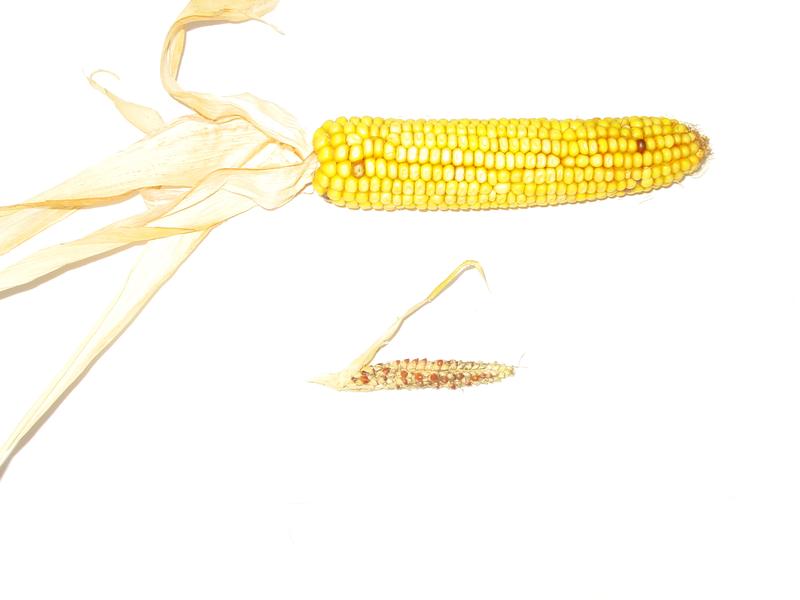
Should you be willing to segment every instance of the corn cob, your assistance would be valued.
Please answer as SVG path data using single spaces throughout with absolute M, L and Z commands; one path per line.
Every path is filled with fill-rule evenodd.
M 542 206 L 589 201 L 644 192 L 668 186 L 697 171 L 709 154 L 708 140 L 691 127 L 669 118 L 634 117 L 582 120 L 513 119 L 485 120 L 401 120 L 364 117 L 340 118 L 325 123 L 313 135 L 313 144 L 320 166 L 312 179 L 315 191 L 337 206 L 359 209 L 474 210 Z
M 497 382 L 514 374 L 514 367 L 497 363 L 470 362 L 450 360 L 441 360 L 429 361 L 425 359 L 407 359 L 365 366 L 358 374 L 351 377 L 350 382 L 341 389 L 351 391 L 368 391 L 396 389 L 443 388 L 453 389 Z

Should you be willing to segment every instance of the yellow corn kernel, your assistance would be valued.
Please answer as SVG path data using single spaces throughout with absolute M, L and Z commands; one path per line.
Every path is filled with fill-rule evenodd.
M 321 165 L 313 181 L 315 191 L 337 205 L 354 208 L 436 210 L 473 210 L 573 203 L 644 192 L 675 183 L 698 170 L 710 153 L 708 140 L 691 127 L 667 118 L 635 117 L 562 121 L 542 119 L 461 120 L 408 120 L 340 117 L 326 123 L 313 135 L 312 144 Z

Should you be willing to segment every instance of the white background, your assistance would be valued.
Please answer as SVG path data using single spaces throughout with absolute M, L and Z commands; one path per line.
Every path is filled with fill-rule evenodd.
M 287 0 L 269 18 L 288 34 L 282 38 L 258 23 L 193 31 L 181 80 L 189 88 L 226 93 L 249 91 L 288 107 L 311 132 L 327 118 L 345 115 L 443 117 L 667 115 L 700 125 L 715 153 L 702 175 L 652 195 L 550 209 L 468 214 L 366 213 L 341 210 L 307 194 L 275 213 L 253 210 L 214 232 L 13 462 L 0 484 L 0 598 L 346 598 L 350 599 L 537 598 L 797 598 L 800 594 L 800 490 L 798 156 L 796 33 L 788 3 L 607 2 L 581 3 L 435 0 L 306 2 Z M 137 139 L 137 134 L 81 77 L 96 68 L 111 68 L 123 78 L 116 89 L 173 117 L 185 112 L 160 91 L 157 68 L 162 39 L 182 1 L 7 2 L 0 23 L 2 201 L 22 201 Z M 0 436 L 8 434 L 118 290 L 137 253 L 133 249 L 0 301 Z M 483 261 L 491 290 L 470 274 L 411 322 L 382 357 L 463 358 L 522 363 L 516 377 L 501 384 L 462 392 L 343 394 L 304 383 L 312 376 L 340 368 L 465 257 Z M 139 208 L 135 201 L 66 224 L 1 260 L 4 266 L 43 244 L 68 239 Z

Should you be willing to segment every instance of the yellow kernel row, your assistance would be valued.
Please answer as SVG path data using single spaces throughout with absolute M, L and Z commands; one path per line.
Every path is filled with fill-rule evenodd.
M 322 160 L 357 160 L 374 156 L 401 154 L 408 157 L 409 162 L 425 162 L 430 158 L 436 160 L 438 153 L 453 152 L 471 153 L 486 152 L 541 152 L 562 157 L 584 154 L 625 152 L 634 153 L 639 151 L 640 139 L 644 144 L 644 149 L 651 151 L 670 149 L 676 146 L 688 145 L 693 142 L 693 135 L 688 132 L 678 135 L 642 135 L 638 137 L 603 137 L 590 139 L 564 140 L 536 137 L 506 138 L 508 137 L 492 138 L 485 136 L 446 136 L 439 138 L 432 135 L 418 139 L 403 139 L 392 134 L 385 137 L 373 136 L 363 138 L 357 135 L 347 136 L 339 134 L 328 137 L 316 137 L 316 150 Z
M 337 206 L 362 209 L 392 210 L 401 208 L 419 210 L 461 210 L 517 208 L 579 202 L 638 193 L 667 186 L 680 180 L 680 176 L 666 174 L 655 178 L 645 179 L 641 183 L 600 180 L 587 180 L 572 183 L 556 182 L 545 184 L 499 184 L 491 189 L 486 185 L 449 182 L 445 191 L 424 189 L 417 184 L 410 184 L 399 187 L 395 184 L 389 190 L 375 191 L 330 190 L 328 199 Z
M 500 183 L 546 183 L 563 181 L 567 182 L 596 179 L 602 179 L 635 182 L 668 174 L 681 175 L 699 161 L 696 157 L 660 165 L 635 167 L 628 169 L 609 167 L 565 167 L 561 166 L 544 168 L 503 170 L 467 167 L 437 166 L 419 166 L 391 163 L 381 168 L 365 168 L 362 176 L 347 170 L 318 169 L 313 180 L 318 188 L 343 189 L 347 186 L 364 191 L 379 186 L 400 185 L 404 183 L 421 184 L 455 181 L 486 183 L 493 185 Z
M 591 139 L 599 137 L 617 138 L 621 136 L 634 137 L 638 134 L 647 136 L 685 133 L 690 130 L 689 126 L 669 118 L 633 117 L 583 120 L 579 119 L 501 119 L 479 120 L 470 119 L 452 120 L 406 120 L 363 117 L 340 117 L 333 121 L 326 121 L 318 131 L 316 136 L 341 134 L 345 137 L 354 133 L 363 137 L 378 137 L 385 138 L 390 134 L 410 134 L 415 139 L 421 139 L 418 134 L 451 135 L 461 136 L 472 135 L 495 137 L 534 137 L 554 139 Z

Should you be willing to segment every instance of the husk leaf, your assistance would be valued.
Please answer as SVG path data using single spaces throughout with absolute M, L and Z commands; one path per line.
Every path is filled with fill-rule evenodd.
M 159 289 L 171 276 L 207 235 L 208 230 L 151 242 L 145 247 L 129 276 L 119 295 L 59 374 L 31 408 L 8 439 L 0 452 L 0 477 L 12 458 L 38 429 L 57 406 L 68 394 L 72 386 L 85 374 L 95 361 L 122 333 Z
M 189 27 L 220 22 L 238 23 L 262 17 L 274 8 L 278 0 L 191 0 L 168 32 L 161 55 L 161 80 L 170 96 L 195 112 L 166 125 L 156 110 L 125 100 L 96 81 L 99 71 L 89 76 L 89 84 L 110 99 L 122 115 L 145 135 L 140 141 L 29 201 L 0 207 L 0 256 L 77 211 L 121 202 L 140 194 L 146 201 L 146 211 L 121 220 L 80 239 L 43 249 L 0 272 L 0 295 L 16 292 L 69 268 L 137 244 L 145 244 L 121 292 L 75 354 L 0 449 L 0 473 L 105 350 L 110 346 L 214 227 L 256 206 L 272 210 L 283 206 L 310 184 L 317 163 L 304 133 L 292 115 L 276 105 L 249 94 L 224 97 L 182 89 L 177 80 Z
M 112 72 L 104 70 L 97 70 L 88 76 L 88 81 L 92 87 L 103 94 L 111 100 L 119 111 L 131 124 L 144 133 L 149 134 L 154 133 L 165 126 L 165 122 L 160 114 L 155 109 L 125 100 L 112 92 L 97 81 L 97 76 L 101 74 L 106 74 L 111 76 L 116 79 L 119 79 L 117 75 Z

